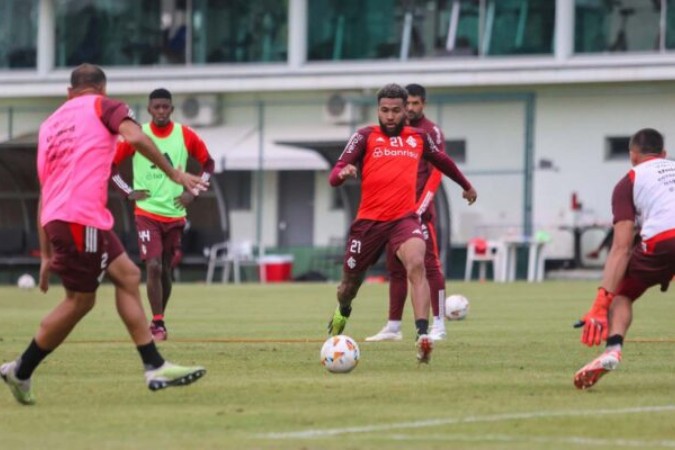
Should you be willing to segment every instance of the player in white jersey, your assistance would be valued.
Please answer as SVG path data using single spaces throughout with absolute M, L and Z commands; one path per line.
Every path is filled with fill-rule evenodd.
M 616 368 L 621 360 L 623 340 L 631 324 L 633 303 L 650 287 L 660 285 L 664 293 L 675 273 L 675 161 L 665 159 L 664 141 L 662 135 L 654 129 L 642 129 L 632 136 L 629 146 L 630 161 L 634 167 L 615 185 L 612 200 L 614 239 L 605 264 L 602 283 L 593 306 L 577 325 L 583 328 L 581 341 L 588 346 L 598 345 L 606 339 L 606 351 L 575 373 L 574 383 L 577 388 L 584 389 L 591 387 L 606 373 Z M 633 245 L 635 229 L 639 229 L 641 241 L 638 245 Z

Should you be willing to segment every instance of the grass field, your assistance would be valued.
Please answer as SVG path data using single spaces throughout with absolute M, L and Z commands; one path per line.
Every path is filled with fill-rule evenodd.
M 359 340 L 363 360 L 350 375 L 329 374 L 319 363 L 319 350 L 325 338 L 325 325 L 334 308 L 334 284 L 238 285 L 176 285 L 168 313 L 170 340 L 160 346 L 167 359 L 186 364 L 198 363 L 207 366 L 207 376 L 195 385 L 152 393 L 144 385 L 139 359 L 115 313 L 110 286 L 100 289 L 99 304 L 58 351 L 49 357 L 33 377 L 38 404 L 32 407 L 19 406 L 5 387 L 0 385 L 0 449 L 350 449 L 373 448 L 415 449 L 438 448 L 518 449 L 595 448 L 675 448 L 675 303 L 672 295 L 651 291 L 637 304 L 634 324 L 621 367 L 589 391 L 577 391 L 572 384 L 572 374 L 599 351 L 583 347 L 571 325 L 589 306 L 595 294 L 595 282 L 548 282 L 537 284 L 448 283 L 448 292 L 466 294 L 472 305 L 466 321 L 448 323 L 449 340 L 437 344 L 430 366 L 418 366 L 415 359 L 414 336 L 410 305 L 405 309 L 403 342 L 365 343 L 362 338 L 379 330 L 386 320 L 387 284 L 364 285 L 345 333 Z M 6 287 L 0 288 L 0 360 L 10 360 L 24 349 L 41 318 L 62 297 L 56 285 L 48 295 Z

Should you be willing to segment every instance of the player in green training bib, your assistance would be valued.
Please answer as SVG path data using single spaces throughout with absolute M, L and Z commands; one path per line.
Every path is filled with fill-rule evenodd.
M 141 259 L 145 262 L 147 277 L 147 294 L 153 316 L 150 328 L 155 340 L 166 340 L 168 335 L 164 319 L 166 307 L 172 290 L 172 269 L 181 259 L 181 240 L 186 220 L 186 206 L 194 200 L 194 196 L 172 181 L 150 161 L 139 153 L 127 142 L 119 141 L 113 165 L 112 178 L 114 185 L 131 201 L 135 201 L 135 219 L 138 235 L 138 242 Z M 168 90 L 160 88 L 150 93 L 147 109 L 152 118 L 151 122 L 144 124 L 142 129 L 153 141 L 173 167 L 185 168 L 189 157 L 195 158 L 202 166 L 202 179 L 208 180 L 214 169 L 214 162 L 201 138 L 191 128 L 172 121 L 171 116 L 173 111 L 172 96 Z M 132 157 L 133 179 L 133 189 L 120 175 L 118 167 L 126 157 Z

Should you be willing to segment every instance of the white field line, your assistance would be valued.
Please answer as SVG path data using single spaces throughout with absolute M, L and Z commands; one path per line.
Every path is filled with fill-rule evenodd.
M 397 441 L 418 441 L 467 442 L 487 442 L 510 443 L 530 443 L 553 444 L 570 444 L 588 446 L 652 448 L 675 448 L 675 441 L 669 440 L 658 440 L 610 439 L 579 437 L 575 436 L 557 437 L 550 437 L 526 435 L 510 435 L 492 434 L 476 436 L 457 434 L 426 434 L 422 436 L 416 435 L 393 434 L 385 437 L 385 439 Z
M 630 414 L 636 414 L 675 411 L 675 405 L 664 405 L 662 406 L 652 406 L 614 409 L 582 410 L 541 411 L 479 416 L 473 416 L 454 418 L 431 419 L 427 420 L 352 427 L 323 429 L 312 429 L 290 432 L 278 432 L 257 434 L 258 438 L 277 439 L 320 438 L 338 435 L 349 434 L 377 432 L 407 429 L 415 429 L 457 424 L 499 422 L 557 417 L 584 416 L 600 416 Z

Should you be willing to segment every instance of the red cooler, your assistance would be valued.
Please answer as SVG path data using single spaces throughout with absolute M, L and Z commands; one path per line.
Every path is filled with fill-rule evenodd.
M 287 282 L 292 280 L 293 255 L 267 255 L 260 258 L 260 280 L 263 282 Z

